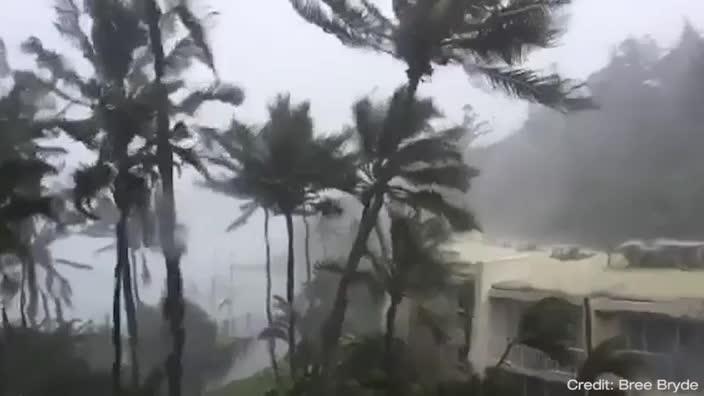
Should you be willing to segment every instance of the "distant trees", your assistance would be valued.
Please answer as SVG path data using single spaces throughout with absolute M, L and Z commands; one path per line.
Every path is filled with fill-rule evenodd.
M 704 166 L 698 147 L 704 143 L 702 132 L 702 112 L 693 110 L 701 100 L 701 91 L 694 89 L 704 69 L 704 39 L 690 26 L 686 26 L 676 47 L 665 53 L 651 40 L 628 39 L 617 48 L 607 66 L 590 77 L 588 83 L 601 108 L 599 112 L 570 115 L 564 118 L 536 109 L 520 131 L 489 148 L 481 149 L 474 158 L 483 171 L 473 192 L 477 208 L 489 232 L 564 242 L 578 242 L 602 248 L 612 247 L 632 238 L 670 238 L 701 239 L 704 235 L 701 219 L 704 184 L 697 181 Z

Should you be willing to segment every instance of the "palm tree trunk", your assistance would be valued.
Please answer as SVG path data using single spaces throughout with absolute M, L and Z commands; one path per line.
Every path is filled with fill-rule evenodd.
M 392 396 L 396 394 L 396 380 L 394 370 L 395 364 L 394 363 L 395 358 L 393 348 L 393 344 L 395 336 L 395 323 L 398 307 L 401 301 L 400 297 L 396 295 L 392 295 L 389 307 L 387 308 L 386 317 L 385 346 L 385 365 L 388 383 L 387 392 L 388 396 Z
M 129 258 L 128 247 L 126 243 L 122 244 L 118 243 L 118 259 L 123 270 L 122 279 L 123 296 L 125 305 L 130 352 L 131 374 L 131 385 L 132 389 L 138 389 L 140 382 L 138 351 L 138 327 L 136 315 L 135 300 L 133 292 L 133 278 Z M 127 240 L 127 233 L 118 237 Z M 122 227 L 123 232 L 127 227 Z
M 323 367 L 325 378 L 325 391 L 330 391 L 331 368 L 336 367 L 337 355 L 337 345 L 341 334 L 348 302 L 347 291 L 357 270 L 360 261 L 366 250 L 367 241 L 376 223 L 383 204 L 383 194 L 377 193 L 365 204 L 357 234 L 349 254 L 344 272 L 339 282 L 335 298 L 331 312 L 322 329 L 323 355 Z
M 26 315 L 26 291 L 25 287 L 27 280 L 27 270 L 26 265 L 22 264 L 21 276 L 20 285 L 20 313 L 21 325 L 25 330 L 28 326 Z
M 381 254 L 384 259 L 388 259 L 390 256 L 388 245 L 387 245 L 380 222 L 379 223 L 378 218 L 374 228 L 374 230 L 379 243 Z
M 266 267 L 266 315 L 269 328 L 273 323 L 273 316 L 271 306 L 272 283 L 271 270 L 271 255 L 269 235 L 269 213 L 268 209 L 264 209 L 264 235 L 266 259 L 265 263 Z M 281 385 L 276 354 L 276 345 L 274 339 L 269 339 L 268 344 L 269 352 L 272 368 L 275 378 L 277 389 L 280 389 Z
M 420 80 L 422 75 L 417 73 L 411 73 L 408 77 L 408 89 L 407 93 L 408 95 L 407 100 L 408 98 L 409 104 L 415 97 L 416 93 L 419 86 Z
M 30 328 L 35 328 L 37 325 L 36 321 L 38 310 L 38 298 L 39 300 L 37 282 L 36 263 L 32 257 L 26 258 L 27 274 L 27 284 L 29 295 L 27 311 Z
M 180 251 L 176 250 L 174 236 L 176 221 L 173 172 L 173 154 L 169 139 L 169 128 L 168 97 L 162 82 L 165 67 L 163 43 L 159 23 L 161 12 L 155 0 L 149 0 L 147 4 L 147 15 L 151 48 L 154 58 L 155 84 L 159 93 L 157 115 L 157 158 L 163 193 L 163 198 L 161 218 L 161 240 L 165 262 L 167 276 L 166 285 L 167 293 L 164 312 L 165 318 L 169 321 L 173 345 L 167 361 L 168 387 L 170 396 L 181 396 L 182 390 L 182 357 L 185 340 L 185 331 L 183 327 L 184 308 L 182 278 L 180 268 Z
M 126 247 L 126 216 L 122 213 L 116 226 L 117 254 L 117 260 L 115 265 L 114 274 L 113 310 L 112 315 L 113 325 L 112 340 L 114 351 L 114 360 L 112 370 L 112 390 L 114 396 L 120 396 L 122 392 L 121 370 L 122 358 L 121 327 L 121 306 L 120 302 L 122 279 L 123 270 L 121 266 L 124 262 L 121 258 L 121 252 L 122 248 Z
M 305 250 L 306 268 L 307 282 L 310 283 L 312 278 L 312 268 L 310 252 L 310 226 L 306 215 L 305 214 L 302 216 L 305 227 Z
M 290 315 L 288 315 L 288 335 L 290 372 L 291 378 L 295 378 L 296 373 L 295 356 L 296 343 L 295 334 L 296 323 L 295 322 L 296 317 L 294 309 L 295 275 L 294 239 L 293 220 L 292 213 L 289 211 L 284 213 L 286 224 L 288 239 L 287 277 L 287 283 L 286 292 L 287 302 L 291 311 Z
M 134 300 L 137 305 L 141 305 L 141 298 L 139 292 L 138 266 L 137 261 L 137 257 L 135 249 L 130 249 L 131 272 L 132 278 L 132 289 L 134 293 Z

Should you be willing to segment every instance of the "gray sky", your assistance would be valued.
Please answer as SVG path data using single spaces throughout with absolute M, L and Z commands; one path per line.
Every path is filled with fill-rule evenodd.
M 246 90 L 245 104 L 235 112 L 239 117 L 249 122 L 261 122 L 265 116 L 267 103 L 279 92 L 291 92 L 294 100 L 310 99 L 317 128 L 321 131 L 334 131 L 349 122 L 350 106 L 356 99 L 375 90 L 375 96 L 387 95 L 405 80 L 404 65 L 390 58 L 344 47 L 315 27 L 306 24 L 296 15 L 285 0 L 211 0 L 212 8 L 221 12 L 213 22 L 210 37 L 216 56 L 216 62 L 223 79 L 239 84 Z M 700 31 L 704 29 L 704 0 L 575 0 L 568 30 L 559 47 L 535 53 L 528 62 L 530 66 L 544 68 L 554 64 L 567 77 L 584 78 L 605 64 L 613 47 L 628 37 L 650 35 L 664 47 L 670 47 L 678 37 L 686 16 Z M 259 218 L 254 219 L 254 225 L 227 235 L 221 231 L 236 214 L 232 202 L 195 189 L 188 183 L 180 183 L 179 212 L 189 228 L 189 253 L 184 263 L 184 273 L 203 290 L 207 287 L 209 278 L 216 270 L 226 275 L 228 263 L 260 264 L 263 246 Z M 431 82 L 421 85 L 420 94 L 433 96 L 450 120 L 461 121 L 463 105 L 469 104 L 493 126 L 495 139 L 504 136 L 519 126 L 526 114 L 526 106 L 497 93 L 491 95 L 473 88 L 460 68 L 438 68 Z M 13 0 L 13 11 L 0 13 L 0 37 L 5 39 L 10 55 L 10 63 L 15 67 L 29 67 L 31 63 L 17 51 L 19 43 L 31 34 L 40 37 L 48 47 L 58 49 L 80 63 L 76 54 L 53 30 L 51 0 Z M 76 303 L 80 312 L 95 315 L 109 311 L 112 255 L 105 255 L 95 258 L 90 252 L 104 243 L 69 240 L 56 247 L 57 256 L 92 262 L 98 267 L 92 273 L 75 275 Z M 238 305 L 244 310 L 259 310 L 261 303 L 262 278 L 256 274 L 238 274 Z M 227 121 L 231 113 L 214 107 L 201 114 L 201 121 L 217 125 Z M 283 251 L 286 239 L 278 219 L 273 228 L 273 244 L 278 251 Z M 160 275 L 161 261 L 154 254 L 154 272 Z M 149 292 L 155 298 L 160 292 L 160 287 L 152 287 Z M 208 78 L 206 73 L 194 75 L 196 80 Z

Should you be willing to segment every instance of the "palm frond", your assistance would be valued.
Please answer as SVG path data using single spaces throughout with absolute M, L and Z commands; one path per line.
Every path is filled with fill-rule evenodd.
M 259 206 L 256 202 L 250 202 L 244 206 L 241 210 L 241 214 L 226 228 L 226 232 L 230 232 L 238 228 L 247 223 L 250 217 L 255 213 Z
M 172 145 L 172 150 L 175 156 L 183 162 L 191 166 L 200 173 L 205 176 L 209 178 L 209 172 L 207 168 L 194 148 L 184 148 L 177 145 Z
M 463 32 L 463 37 L 451 38 L 444 41 L 443 45 L 466 50 L 490 63 L 499 60 L 509 65 L 513 65 L 523 61 L 527 53 L 534 48 L 547 48 L 553 45 L 555 40 L 561 31 L 553 25 L 554 13 L 571 1 L 568 0 L 528 0 L 511 2 L 498 7 L 479 23 L 472 25 L 468 32 Z
M 89 148 L 96 148 L 96 138 L 100 131 L 98 123 L 93 117 L 80 120 L 65 120 L 67 119 L 51 120 L 40 123 L 39 127 L 46 129 L 51 129 L 56 128 L 61 130 L 67 134 L 72 139 L 83 144 Z
M 205 29 L 201 20 L 182 2 L 180 5 L 176 6 L 173 10 L 187 29 L 194 44 L 200 48 L 203 54 L 202 59 L 207 66 L 217 75 L 212 51 L 206 39 Z
M 296 12 L 306 21 L 317 26 L 327 33 L 332 34 L 345 45 L 360 48 L 371 48 L 377 51 L 391 53 L 392 47 L 389 39 L 391 27 L 390 21 L 384 17 L 379 10 L 368 2 L 362 5 L 370 7 L 365 10 L 350 5 L 346 0 L 339 1 L 324 1 L 331 11 L 324 10 L 319 0 L 290 0 L 290 3 Z
M 379 136 L 382 130 L 383 116 L 374 106 L 369 98 L 364 98 L 354 104 L 353 109 L 355 129 L 359 137 L 361 147 L 366 155 L 371 156 L 377 152 Z
M 22 43 L 21 48 L 26 53 L 34 56 L 37 65 L 41 68 L 48 70 L 51 74 L 54 80 L 61 80 L 71 85 L 78 87 L 82 86 L 83 82 L 77 72 L 70 68 L 63 57 L 59 53 L 46 49 L 39 38 L 35 37 L 30 37 Z
M 392 154 L 389 162 L 388 167 L 394 169 L 398 169 L 418 163 L 431 164 L 440 162 L 449 163 L 460 163 L 462 160 L 462 155 L 457 145 L 451 140 L 443 134 L 432 134 L 430 137 L 414 140 L 400 146 L 398 150 Z
M 572 96 L 582 85 L 563 79 L 556 74 L 541 76 L 533 71 L 525 69 L 516 69 L 505 67 L 483 66 L 466 64 L 465 68 L 470 74 L 484 76 L 493 88 L 500 88 L 510 95 L 523 99 L 531 101 L 562 111 L 588 110 L 598 108 L 589 97 L 576 97 Z
M 194 41 L 192 37 L 188 36 L 179 40 L 171 51 L 164 60 L 166 69 L 165 72 L 166 75 L 177 75 L 184 71 L 191 63 L 193 59 L 198 60 L 207 65 L 208 65 L 209 60 L 201 47 Z
M 242 89 L 233 85 L 227 84 L 219 84 L 214 87 L 206 90 L 192 92 L 177 105 L 175 106 L 176 110 L 192 116 L 205 101 L 217 101 L 234 106 L 238 106 L 241 105 L 244 99 L 244 93 Z
M 431 98 L 415 99 L 409 107 L 408 103 L 406 86 L 401 86 L 394 93 L 388 104 L 383 127 L 383 131 L 379 139 L 379 154 L 388 158 L 399 146 L 405 140 L 415 137 L 429 129 L 431 120 L 441 115 Z
M 429 167 L 413 170 L 407 170 L 402 172 L 399 176 L 416 185 L 425 186 L 438 186 L 452 188 L 464 192 L 468 190 L 470 186 L 471 179 L 479 175 L 478 170 L 465 164 L 456 164 L 434 167 Z
M 132 64 L 135 50 L 147 44 L 147 31 L 141 21 L 141 15 L 133 8 L 134 4 L 118 0 L 86 0 L 85 7 L 93 22 L 91 35 L 95 57 L 93 64 L 99 74 L 109 81 L 115 82 L 121 85 L 128 73 Z
M 31 197 L 15 196 L 6 204 L 0 207 L 0 221 L 15 222 L 26 219 L 33 216 L 39 215 L 43 215 L 49 218 L 55 218 L 56 214 L 53 209 L 55 197 Z
M 444 216 L 456 231 L 465 231 L 480 230 L 479 224 L 472 213 L 466 210 L 454 206 L 448 203 L 444 197 L 438 192 L 427 190 L 419 191 L 408 191 L 404 197 L 397 198 L 403 202 L 412 207 L 425 210 L 434 214 Z
M 85 58 L 91 62 L 94 62 L 94 53 L 92 45 L 88 37 L 81 28 L 79 23 L 81 11 L 74 0 L 56 0 L 54 10 L 57 16 L 57 20 L 54 24 L 57 30 L 65 37 L 76 47 L 80 50 Z
M 57 264 L 64 265 L 68 266 L 72 268 L 84 270 L 90 270 L 93 268 L 91 265 L 75 261 L 58 258 L 53 261 Z
M 74 188 L 73 193 L 75 209 L 91 219 L 98 220 L 97 216 L 89 212 L 87 205 L 97 196 L 100 191 L 111 185 L 116 174 L 116 169 L 112 166 L 108 164 L 99 164 L 79 169 L 74 173 Z
M 109 244 L 104 246 L 97 249 L 93 252 L 94 255 L 98 255 L 107 252 L 112 251 L 116 248 L 116 244 L 115 243 L 111 243 Z

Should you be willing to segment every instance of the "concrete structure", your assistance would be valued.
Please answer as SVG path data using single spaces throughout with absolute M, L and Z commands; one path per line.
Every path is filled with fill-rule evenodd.
M 469 360 L 475 372 L 481 372 L 497 363 L 508 342 L 516 333 L 521 312 L 529 304 L 549 296 L 557 296 L 574 303 L 579 316 L 584 317 L 583 301 L 588 297 L 591 308 L 593 345 L 617 335 L 623 335 L 628 342 L 628 348 L 638 352 L 655 367 L 656 378 L 699 379 L 704 388 L 704 271 L 695 270 L 626 268 L 625 259 L 620 256 L 609 257 L 601 252 L 583 260 L 563 261 L 551 258 L 551 249 L 521 250 L 490 243 L 477 234 L 461 236 L 448 248 L 457 252 L 462 260 L 468 262 L 462 270 L 474 280 L 475 297 Z M 559 367 L 540 353 L 525 347 L 515 348 L 509 356 L 509 369 L 528 377 L 538 377 L 544 380 L 562 382 L 574 376 L 575 367 Z M 579 330 L 572 349 L 576 357 L 584 355 L 583 321 L 574 324 Z M 411 337 L 415 345 L 429 344 L 421 336 Z M 446 359 L 452 359 L 456 356 L 445 353 Z M 527 392 L 532 396 L 536 391 Z M 547 394 L 545 390 L 537 393 Z

